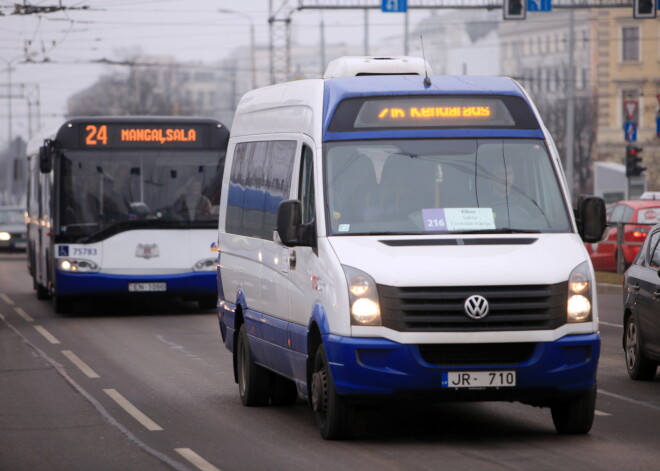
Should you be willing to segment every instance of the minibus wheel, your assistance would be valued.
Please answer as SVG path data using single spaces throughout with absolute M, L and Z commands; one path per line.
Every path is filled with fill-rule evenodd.
M 586 391 L 566 401 L 557 402 L 551 406 L 551 414 L 557 432 L 561 434 L 585 434 L 589 432 L 593 423 L 597 391 L 595 387 L 592 390 Z
M 70 297 L 64 297 L 56 295 L 52 295 L 52 302 L 54 311 L 59 314 L 65 314 L 73 312 L 73 306 L 74 300 Z
M 320 343 L 315 358 L 312 379 L 311 396 L 312 408 L 315 413 L 321 434 L 327 440 L 347 438 L 351 436 L 355 419 L 355 406 L 336 392 L 335 387 L 324 346 Z
M 239 391 L 242 404 L 246 406 L 262 406 L 267 405 L 269 398 L 269 372 L 258 365 L 254 362 L 251 356 L 245 324 L 242 324 L 239 331 L 238 342 L 236 349 L 236 361 Z

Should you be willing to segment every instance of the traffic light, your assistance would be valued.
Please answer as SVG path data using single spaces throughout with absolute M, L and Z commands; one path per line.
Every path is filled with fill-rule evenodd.
M 637 176 L 641 175 L 646 169 L 645 167 L 641 167 L 639 164 L 642 160 L 641 153 L 643 149 L 642 147 L 638 147 L 632 144 L 628 144 L 626 148 L 626 177 Z
M 633 9 L 633 17 L 637 19 L 656 18 L 657 10 L 657 0 L 634 0 Z
M 526 0 L 504 0 L 503 9 L 503 16 L 505 20 L 509 19 L 516 20 L 520 20 L 525 19 L 526 15 Z

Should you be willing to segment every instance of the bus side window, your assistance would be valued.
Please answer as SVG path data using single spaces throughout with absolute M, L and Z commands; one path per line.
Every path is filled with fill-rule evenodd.
M 315 201 L 314 182 L 313 159 L 313 151 L 307 146 L 303 146 L 300 173 L 300 181 L 298 198 L 301 202 L 302 216 L 302 223 L 307 224 L 312 223 L 315 219 Z

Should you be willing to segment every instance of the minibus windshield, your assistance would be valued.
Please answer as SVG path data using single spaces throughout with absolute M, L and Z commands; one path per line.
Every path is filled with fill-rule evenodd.
M 224 152 L 192 150 L 173 150 L 155 151 L 145 150 L 95 151 L 64 150 L 60 163 L 59 227 L 60 239 L 71 242 L 91 242 L 126 230 L 144 228 L 216 228 Z
M 335 141 L 326 143 L 324 149 L 325 194 L 329 232 L 333 235 L 364 235 L 466 233 L 506 233 L 571 232 L 570 221 L 559 183 L 544 141 L 536 139 L 430 139 L 410 140 L 389 140 Z

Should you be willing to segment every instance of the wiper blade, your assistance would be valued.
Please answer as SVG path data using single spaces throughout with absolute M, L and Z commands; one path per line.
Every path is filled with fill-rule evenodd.
M 505 228 L 488 229 L 484 229 L 464 231 L 456 231 L 451 233 L 455 234 L 457 233 L 464 234 L 511 234 L 522 233 L 537 234 L 542 232 L 539 230 L 526 229 L 522 229 L 503 227 Z

